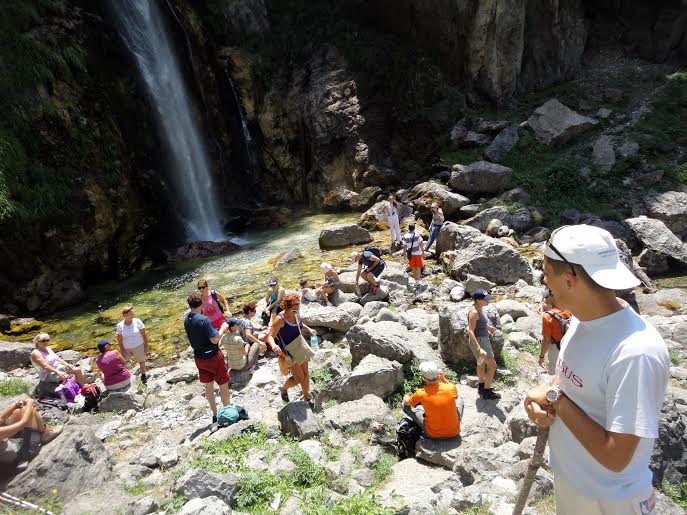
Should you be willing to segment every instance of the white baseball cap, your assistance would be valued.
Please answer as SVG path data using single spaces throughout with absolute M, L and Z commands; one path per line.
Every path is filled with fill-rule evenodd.
M 570 226 L 564 226 L 554 231 L 544 247 L 544 255 L 552 260 L 563 261 L 580 265 L 596 283 L 605 288 L 616 290 L 630 289 L 637 286 L 641 283 L 622 262 L 613 236 L 606 230 L 591 225 L 574 225 Z
M 437 379 L 438 375 L 438 368 L 435 362 L 423 362 L 418 366 L 424 378 L 429 380 L 433 380 Z

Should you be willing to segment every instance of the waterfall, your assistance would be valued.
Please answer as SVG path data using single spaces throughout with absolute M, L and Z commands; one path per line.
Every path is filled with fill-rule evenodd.
M 227 67 L 225 65 L 225 73 L 231 89 L 239 114 L 241 125 L 244 145 L 248 159 L 251 174 L 255 172 L 257 162 L 255 152 L 254 145 L 247 122 L 245 112 L 237 94 L 235 86 Z
M 112 7 L 119 24 L 120 32 L 126 46 L 133 56 L 152 102 L 156 115 L 156 121 L 164 143 L 171 172 L 172 183 L 178 199 L 180 215 L 185 225 L 187 240 L 225 240 L 220 219 L 221 213 L 214 190 L 208 157 L 200 130 L 194 118 L 190 99 L 181 69 L 175 55 L 171 39 L 165 26 L 164 18 L 155 0 L 112 0 Z

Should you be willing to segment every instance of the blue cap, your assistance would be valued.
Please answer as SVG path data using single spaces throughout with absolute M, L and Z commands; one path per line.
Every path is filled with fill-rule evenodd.
M 492 296 L 487 293 L 484 289 L 478 289 L 473 292 L 472 297 L 473 300 L 492 300 Z
M 232 317 L 226 320 L 227 325 L 231 328 L 232 326 L 237 325 L 240 323 L 239 319 Z

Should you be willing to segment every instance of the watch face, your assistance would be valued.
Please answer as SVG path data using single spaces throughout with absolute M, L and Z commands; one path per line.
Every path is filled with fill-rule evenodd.
M 548 390 L 546 394 L 546 399 L 550 402 L 554 402 L 558 400 L 559 396 L 560 395 L 558 390 L 554 389 L 550 390 Z

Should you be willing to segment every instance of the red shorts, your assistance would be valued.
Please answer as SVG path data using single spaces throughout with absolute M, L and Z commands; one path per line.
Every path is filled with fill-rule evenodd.
M 229 382 L 229 375 L 225 359 L 222 352 L 218 351 L 216 355 L 209 359 L 204 360 L 195 358 L 195 363 L 199 372 L 199 381 L 202 383 L 209 383 L 213 381 L 219 385 L 225 384 Z
M 412 255 L 409 261 L 409 264 L 410 268 L 418 268 L 422 269 L 424 265 L 424 259 L 422 255 Z

